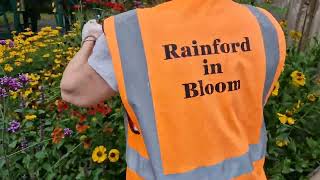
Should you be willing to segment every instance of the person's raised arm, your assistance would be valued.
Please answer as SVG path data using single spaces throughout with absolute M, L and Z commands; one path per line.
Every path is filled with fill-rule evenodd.
M 96 39 L 103 34 L 101 25 L 97 24 L 95 20 L 91 20 L 84 26 L 82 35 L 83 39 L 83 44 L 81 48 L 70 62 L 64 71 L 60 86 L 62 99 L 78 106 L 86 107 L 94 105 L 116 94 L 116 93 L 94 69 L 88 64 L 88 60 L 91 54 L 95 44 Z

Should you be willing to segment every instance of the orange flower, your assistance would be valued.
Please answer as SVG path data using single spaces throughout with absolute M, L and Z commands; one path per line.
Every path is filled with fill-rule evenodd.
M 61 141 L 64 137 L 64 132 L 62 128 L 55 128 L 53 132 L 52 131 L 51 135 L 53 139 L 53 143 L 57 144 L 61 142 Z
M 79 111 L 73 110 L 72 109 L 71 114 L 72 116 L 77 117 L 81 116 L 81 113 Z
M 112 110 L 106 103 L 105 105 L 102 101 L 102 103 L 100 103 L 92 107 L 88 108 L 87 114 L 88 113 L 90 115 L 96 115 L 96 113 L 99 113 L 105 116 L 106 116 L 112 112 Z
M 77 117 L 79 118 L 79 122 L 82 123 L 87 119 L 87 116 L 83 114 L 82 114 L 79 112 L 74 110 L 71 112 L 72 116 Z
M 87 116 L 85 115 L 81 115 L 79 118 L 79 122 L 82 123 L 87 119 Z
M 89 128 L 91 127 L 87 125 L 84 125 L 84 124 L 80 122 L 76 124 L 76 129 L 78 133 L 83 133 Z
M 55 104 L 57 105 L 58 111 L 59 112 L 61 112 L 68 109 L 69 107 L 67 103 L 65 101 L 61 100 L 57 100 Z
M 86 149 L 90 148 L 92 140 L 91 138 L 87 138 L 83 141 L 83 145 L 84 149 Z

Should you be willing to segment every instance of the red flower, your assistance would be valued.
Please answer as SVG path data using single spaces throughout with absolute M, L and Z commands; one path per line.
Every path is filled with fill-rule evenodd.
M 122 12 L 125 10 L 124 5 L 120 3 L 115 3 L 113 7 L 112 8 L 117 11 Z
M 99 113 L 105 116 L 106 116 L 112 112 L 112 110 L 106 103 L 105 105 L 102 101 L 102 103 L 100 103 L 88 109 L 87 113 L 90 115 L 96 115 L 96 113 Z
M 83 141 L 83 145 L 84 149 L 86 149 L 90 148 L 92 140 L 91 138 L 87 138 Z
M 102 5 L 109 8 L 113 8 L 115 4 L 116 3 L 110 2 L 104 2 L 106 3 L 102 3 Z
M 70 8 L 75 11 L 76 11 L 81 9 L 81 5 L 77 4 L 75 5 L 74 5 Z M 83 8 L 85 8 L 84 4 L 82 7 Z
M 71 114 L 72 116 L 76 117 L 80 117 L 81 115 L 81 113 L 79 111 L 73 110 L 72 109 Z
M 86 3 L 99 3 L 101 1 L 97 0 L 85 0 Z
M 69 107 L 69 106 L 65 101 L 61 100 L 57 100 L 56 103 L 55 103 L 58 109 L 58 112 L 61 112 L 68 109 Z
M 82 123 L 87 119 L 87 116 L 82 114 L 79 118 L 79 122 Z
M 61 142 L 61 141 L 64 137 L 64 132 L 62 128 L 55 128 L 53 132 L 52 131 L 51 135 L 53 139 L 53 143 L 57 144 Z
M 78 133 L 83 133 L 89 128 L 91 127 L 87 125 L 83 125 L 85 124 L 79 122 L 79 123 L 76 124 L 76 129 Z

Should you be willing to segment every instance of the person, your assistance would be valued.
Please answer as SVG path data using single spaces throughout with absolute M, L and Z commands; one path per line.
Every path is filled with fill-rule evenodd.
M 22 13 L 23 15 L 24 29 L 30 28 L 30 24 L 31 25 L 31 29 L 33 32 L 37 32 L 38 30 L 38 20 L 40 20 L 40 6 L 38 1 L 34 0 L 26 0 L 22 1 L 20 0 L 20 4 L 26 9 L 23 9 Z M 22 5 L 23 4 L 25 5 Z
M 239 4 L 230 0 L 173 0 L 151 8 L 133 10 L 105 19 L 102 27 L 93 20 L 86 23 L 83 29 L 83 45 L 65 70 L 61 83 L 61 95 L 64 100 L 79 106 L 89 106 L 109 98 L 119 93 L 127 113 L 126 127 L 127 139 L 126 159 L 127 163 L 127 179 L 132 180 L 140 179 L 153 180 L 227 180 L 231 179 L 244 180 L 260 180 L 267 179 L 263 169 L 266 152 L 267 138 L 263 115 L 263 108 L 283 68 L 286 54 L 285 36 L 278 22 L 266 10 L 248 5 Z

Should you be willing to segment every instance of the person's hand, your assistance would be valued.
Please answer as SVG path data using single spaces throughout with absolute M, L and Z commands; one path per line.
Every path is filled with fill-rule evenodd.
M 82 42 L 89 37 L 93 37 L 96 39 L 94 40 L 98 39 L 98 37 L 102 34 L 103 34 L 102 26 L 100 24 L 99 25 L 95 19 L 91 19 L 93 20 L 89 20 L 84 26 L 82 32 Z

